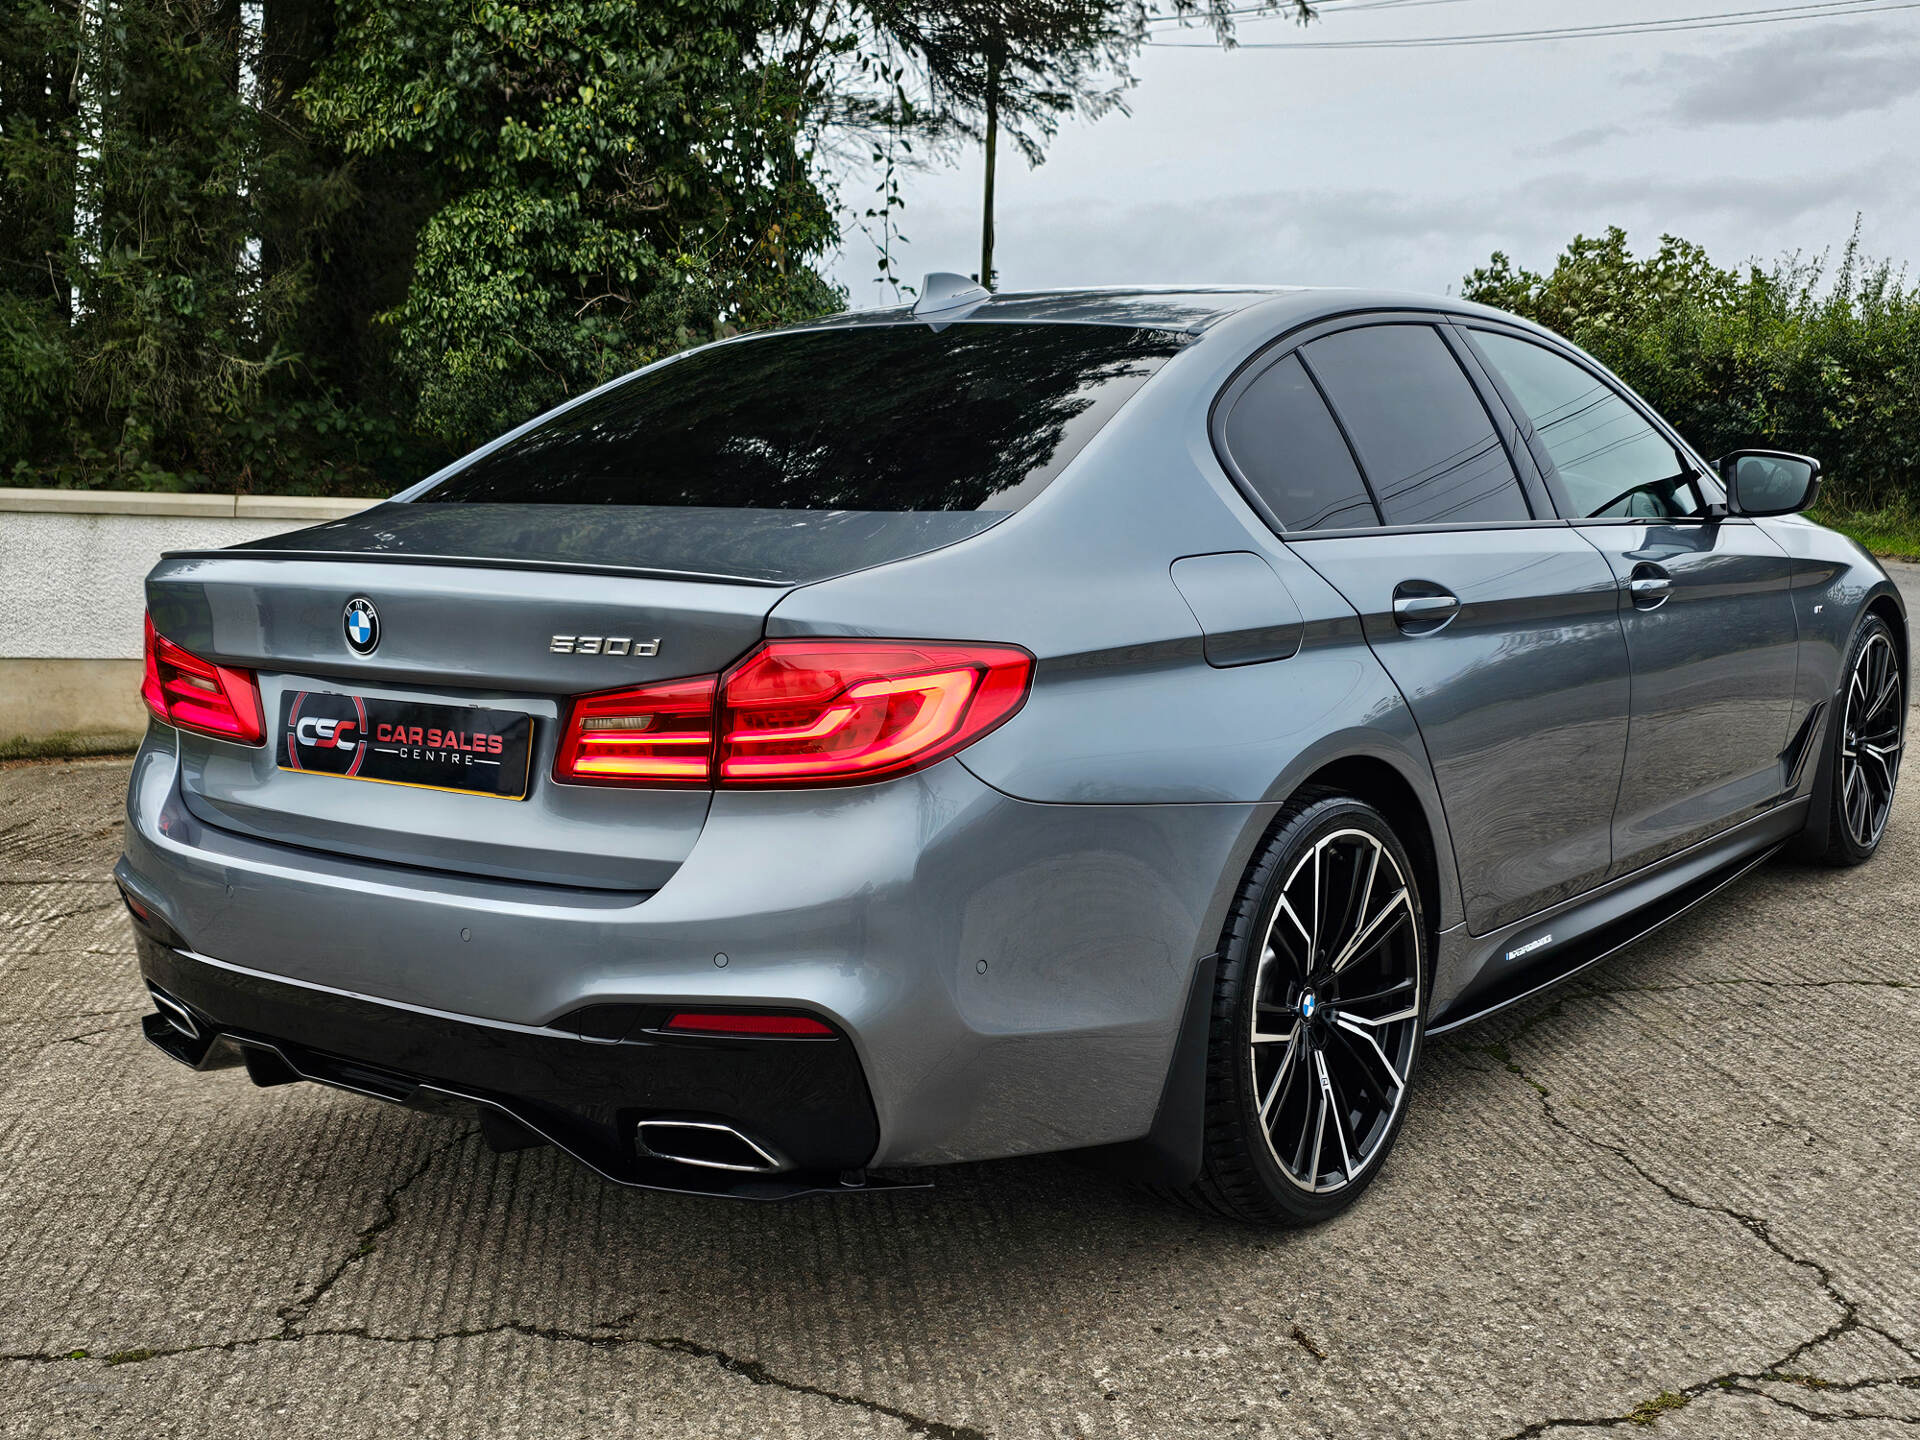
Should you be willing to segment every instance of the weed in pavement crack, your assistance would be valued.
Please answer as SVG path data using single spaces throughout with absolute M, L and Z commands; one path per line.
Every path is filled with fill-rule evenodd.
M 1508 1436 L 1505 1440 L 1529 1440 L 1558 1428 L 1602 1428 L 1652 1424 L 1666 1411 L 1680 1409 L 1711 1390 L 1745 1393 L 1820 1420 L 1863 1419 L 1902 1419 L 1896 1416 L 1817 1411 L 1757 1386 L 1759 1381 L 1791 1379 L 1800 1384 L 1830 1385 L 1810 1376 L 1788 1376 L 1788 1368 L 1816 1347 L 1858 1329 L 1880 1336 L 1911 1356 L 1914 1352 L 1902 1339 L 1860 1319 L 1857 1304 L 1839 1289 L 1828 1266 L 1817 1260 L 1794 1254 L 1774 1237 L 1765 1219 L 1722 1205 L 1695 1199 L 1649 1172 L 1626 1148 L 1584 1133 L 1557 1112 L 1548 1088 L 1528 1074 L 1503 1044 L 1477 1047 L 1537 1093 L 1543 1115 L 1551 1126 L 1586 1146 L 1612 1155 L 1668 1200 L 1683 1207 L 1732 1220 L 1790 1265 L 1812 1271 L 1827 1299 L 1841 1312 L 1838 1320 L 1819 1333 L 1795 1345 L 1788 1353 L 1759 1372 L 1732 1372 L 1673 1391 L 1664 1391 L 1623 1415 L 1596 1417 L 1561 1417 L 1535 1422 Z M 1893 1376 L 1847 1384 L 1856 1390 L 1874 1384 L 1920 1388 L 1920 1376 Z
M 715 1361 L 723 1370 L 740 1375 L 757 1385 L 774 1386 L 797 1393 L 826 1399 L 836 1404 L 852 1406 L 898 1420 L 912 1433 L 931 1436 L 938 1440 L 987 1440 L 986 1433 L 972 1427 L 953 1425 L 924 1418 L 894 1406 L 781 1378 L 773 1374 L 758 1362 L 738 1359 L 720 1350 L 676 1337 L 667 1337 L 640 1342 L 665 1351 Z

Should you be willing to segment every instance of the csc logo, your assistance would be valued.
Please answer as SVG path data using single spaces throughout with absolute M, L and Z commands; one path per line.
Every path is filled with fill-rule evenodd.
M 365 705 L 360 696 L 299 692 L 287 697 L 277 750 L 278 763 L 289 770 L 354 777 L 375 748 L 366 743 L 369 731 Z
M 357 728 L 355 721 L 312 717 L 300 718 L 295 728 L 296 738 L 301 745 L 314 748 L 351 751 L 358 748 L 359 741 L 346 738 L 346 733 Z

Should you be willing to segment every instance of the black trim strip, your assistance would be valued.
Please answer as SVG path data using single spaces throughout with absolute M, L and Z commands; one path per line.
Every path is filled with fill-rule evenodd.
M 1282 537 L 1289 544 L 1325 539 L 1343 539 L 1412 534 L 1497 531 L 1571 527 L 1575 522 L 1557 517 L 1538 517 L 1525 520 L 1478 522 L 1454 522 L 1389 526 L 1327 528 L 1318 530 L 1284 532 Z

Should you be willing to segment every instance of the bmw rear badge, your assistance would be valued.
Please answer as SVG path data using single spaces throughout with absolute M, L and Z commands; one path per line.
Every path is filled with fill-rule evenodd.
M 371 601 L 363 597 L 354 597 L 346 606 L 343 619 L 344 631 L 349 646 L 356 654 L 369 655 L 379 643 L 380 629 L 378 614 Z

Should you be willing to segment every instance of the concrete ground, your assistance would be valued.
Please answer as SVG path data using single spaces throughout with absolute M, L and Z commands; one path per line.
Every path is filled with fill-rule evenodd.
M 305 1085 L 257 1091 L 238 1070 L 194 1076 L 144 1044 L 130 932 L 105 874 L 119 849 L 123 761 L 0 767 L 0 1437 L 84 1436 L 931 1436 L 1561 1437 L 1610 1426 L 1655 1437 L 1893 1436 L 1920 1426 L 1920 804 L 1910 786 L 1875 862 L 1844 873 L 1773 864 L 1549 1000 L 1434 1044 L 1397 1150 L 1357 1209 L 1310 1233 L 1269 1233 L 1205 1222 L 1056 1158 L 952 1168 L 932 1191 L 757 1206 L 619 1191 L 548 1150 L 493 1156 L 472 1127 Z

